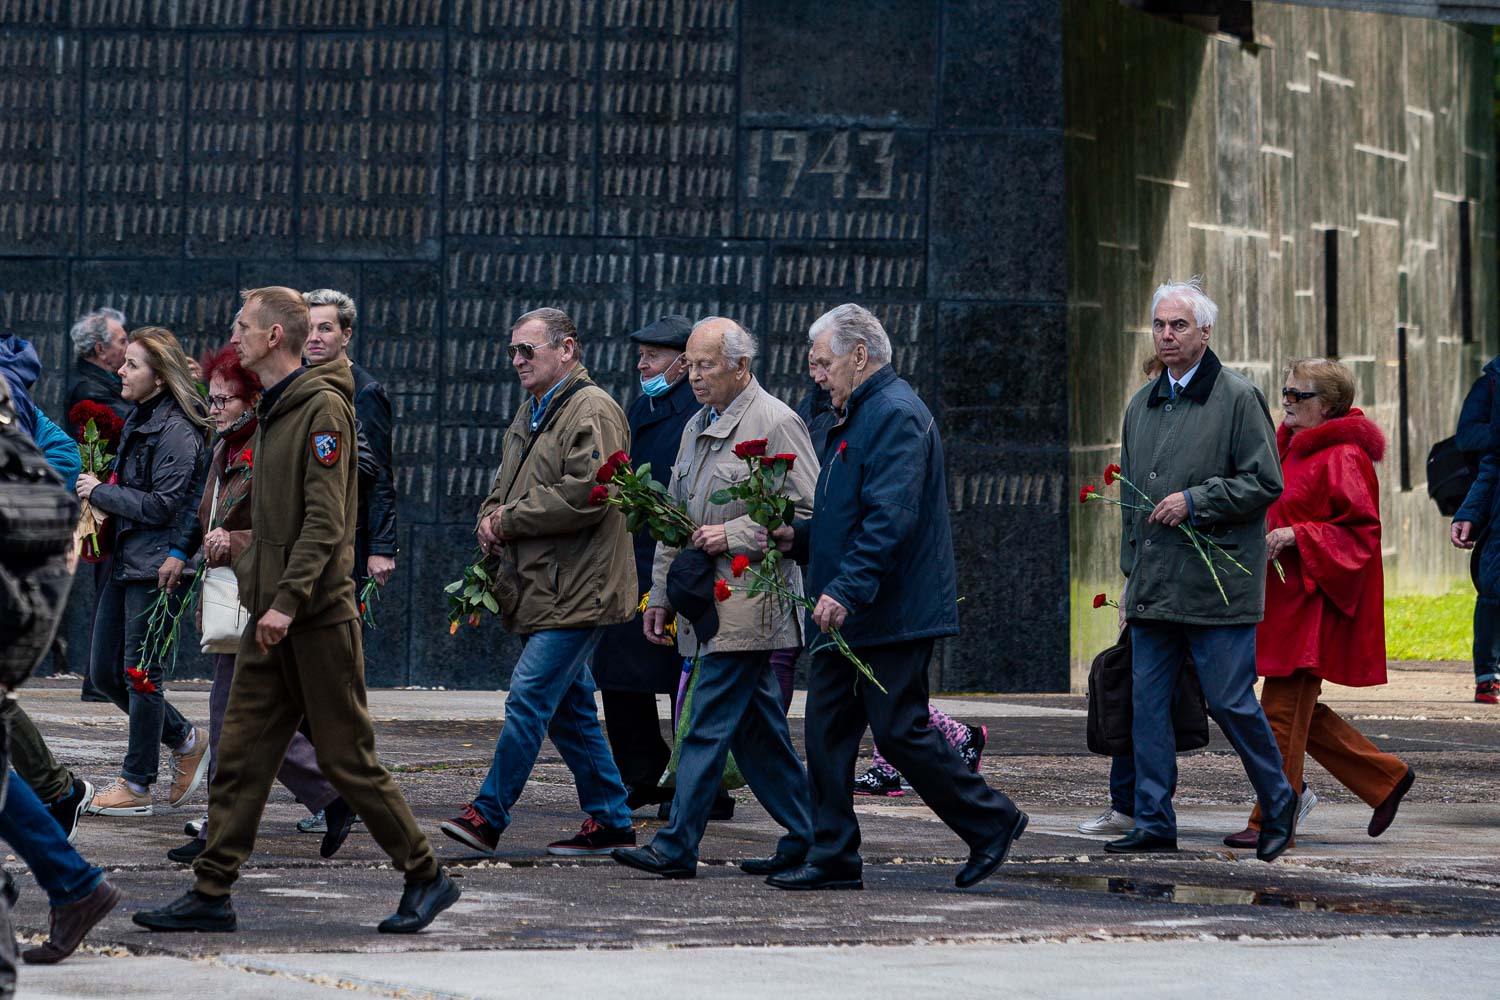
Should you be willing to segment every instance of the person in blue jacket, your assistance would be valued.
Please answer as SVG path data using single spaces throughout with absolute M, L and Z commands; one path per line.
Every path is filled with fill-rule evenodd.
M 1500 548 L 1493 544 L 1493 506 L 1497 500 L 1496 477 L 1500 470 L 1500 458 L 1489 459 L 1500 454 L 1500 356 L 1488 362 L 1464 399 L 1455 436 L 1456 446 L 1480 466 L 1480 471 L 1461 509 L 1455 513 L 1451 530 L 1453 544 L 1460 548 L 1476 550 L 1470 569 L 1478 592 L 1473 621 L 1473 656 L 1476 703 L 1500 704 Z
M 768 877 L 768 885 L 793 890 L 862 888 L 859 828 L 853 806 L 851 784 L 860 741 L 867 723 L 881 749 L 932 810 L 970 846 L 970 858 L 954 880 L 963 889 L 994 873 L 1028 824 L 1026 813 L 968 768 L 957 750 L 930 724 L 928 710 L 928 665 L 936 638 L 958 634 L 956 576 L 942 444 L 933 416 L 909 384 L 891 369 L 891 341 L 876 317 L 858 304 L 844 304 L 821 316 L 809 330 L 811 368 L 839 416 L 816 446 L 823 457 L 811 518 L 777 530 L 776 542 L 807 568 L 805 592 L 815 603 L 811 622 L 824 633 L 835 628 L 878 678 L 884 692 L 860 678 L 854 666 L 826 642 L 814 641 L 806 714 L 806 750 L 816 838 L 803 867 Z

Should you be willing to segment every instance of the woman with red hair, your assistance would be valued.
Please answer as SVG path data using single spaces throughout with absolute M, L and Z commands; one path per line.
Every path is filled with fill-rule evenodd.
M 198 507 L 198 530 L 189 538 L 193 548 L 201 544 L 205 567 L 229 566 L 251 544 L 250 496 L 254 474 L 254 442 L 257 425 L 256 408 L 263 387 L 257 375 L 242 367 L 235 349 L 227 345 L 202 360 L 209 391 L 208 402 L 217 436 L 204 492 Z M 314 748 L 305 735 L 296 733 L 276 777 L 313 813 L 328 807 L 339 796 L 318 769 Z M 217 768 L 217 750 L 234 671 L 234 653 L 216 653 L 214 659 L 209 715 L 210 769 L 208 779 L 211 788 Z M 206 846 L 207 818 L 189 827 L 195 838 L 167 853 L 170 860 L 189 864 Z

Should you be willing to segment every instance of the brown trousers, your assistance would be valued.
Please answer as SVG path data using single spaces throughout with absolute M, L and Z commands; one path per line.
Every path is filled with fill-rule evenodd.
M 1302 789 L 1305 754 L 1310 754 L 1327 772 L 1373 808 L 1386 799 L 1409 769 L 1399 758 L 1379 750 L 1372 742 L 1331 709 L 1318 701 L 1323 680 L 1307 670 L 1296 670 L 1290 676 L 1265 678 L 1260 701 L 1282 755 L 1284 773 L 1294 789 Z M 1258 804 L 1252 813 L 1248 826 L 1258 830 L 1261 818 Z
M 360 622 L 356 620 L 291 634 L 263 655 L 255 644 L 253 622 L 242 638 L 219 743 L 219 763 L 211 786 L 207 845 L 194 864 L 197 891 L 209 896 L 225 896 L 251 852 L 266 801 L 294 733 L 306 715 L 321 772 L 365 824 L 370 833 L 410 884 L 427 881 L 438 875 L 438 865 L 430 845 L 391 776 L 375 755 L 373 727 L 367 710 Z

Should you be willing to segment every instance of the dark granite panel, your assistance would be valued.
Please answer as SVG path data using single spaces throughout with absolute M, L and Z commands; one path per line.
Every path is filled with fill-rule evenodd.
M 103 34 L 87 36 L 84 102 L 89 111 L 84 124 L 84 252 L 94 257 L 178 256 L 182 253 L 185 215 L 184 194 L 184 100 L 187 64 L 187 37 L 181 34 Z
M 456 634 L 449 635 L 444 587 L 461 576 L 465 564 L 478 557 L 471 523 L 451 526 L 413 526 L 409 549 L 411 553 L 410 683 L 414 685 L 480 689 L 505 688 L 521 647 L 520 639 L 505 632 L 495 616 L 485 616 L 477 629 L 464 622 Z
M 127 329 L 150 325 L 166 326 L 178 337 L 189 356 L 195 357 L 228 341 L 231 323 L 240 306 L 235 264 L 226 262 L 134 261 L 85 261 L 74 264 L 72 275 L 73 304 L 75 315 L 105 305 L 121 310 L 127 317 Z
M 67 333 L 73 319 L 68 302 L 68 263 L 59 260 L 0 259 L 0 329 L 8 329 L 34 344 L 43 366 L 42 376 L 32 391 L 34 402 L 56 421 L 63 422 L 66 416 L 60 409 L 69 385 L 74 354 Z
M 938 687 L 950 691 L 1066 691 L 1069 683 L 1067 446 L 1060 428 L 1056 438 L 1031 442 L 1026 449 L 997 447 L 990 441 L 954 436 L 944 438 L 957 569 L 961 636 L 945 645 Z
M 440 125 L 444 43 L 424 34 L 302 35 L 302 54 L 300 210 L 298 214 L 298 251 L 303 255 L 328 258 L 437 259 L 440 245 Z
M 201 35 L 190 36 L 188 106 L 187 255 L 198 257 L 291 257 L 295 249 L 294 227 L 298 42 L 292 35 Z
M 858 239 L 913 240 L 925 237 L 928 145 L 926 132 L 860 128 L 770 128 L 742 130 L 740 146 L 740 210 L 737 229 L 741 236 L 787 239 Z
M 447 173 L 445 232 L 449 235 L 579 235 L 594 231 L 595 164 L 598 102 L 596 25 L 584 19 L 565 19 L 563 3 L 549 7 L 556 19 L 537 24 L 539 12 L 534 5 L 499 5 L 474 3 L 455 13 L 456 23 L 471 35 L 455 32 L 450 42 L 446 129 Z
M 0 142 L 6 169 L 0 172 L 0 252 L 7 254 L 71 254 L 77 251 L 79 184 L 80 43 L 76 37 L 50 33 L 15 33 L 0 37 Z M 9 23 L 0 8 L 0 24 Z
M 412 557 L 410 541 L 411 529 L 404 525 L 398 532 L 397 570 L 385 586 L 377 588 L 372 602 L 367 601 L 361 612 L 375 622 L 373 629 L 367 624 L 362 628 L 366 683 L 372 688 L 410 685 L 412 606 L 412 593 L 417 566 Z
M 939 17 L 936 0 L 833 0 L 814 4 L 799 0 L 747 0 L 742 15 L 744 122 L 751 124 L 855 122 L 923 126 L 931 125 L 936 76 Z
M 36 0 L 0 0 L 0 23 L 8 28 L 35 27 L 66 27 L 69 23 L 69 13 L 67 5 L 59 0 L 40 2 Z
M 356 303 L 360 305 L 360 264 L 332 261 L 290 260 L 254 260 L 242 262 L 238 267 L 239 287 L 243 289 L 271 286 L 283 286 L 305 291 L 326 287 L 344 291 L 356 299 Z M 352 349 L 359 349 L 356 341 Z
M 944 375 L 940 385 L 940 418 L 945 434 L 1006 442 L 1065 442 L 1068 422 L 1068 386 L 1060 368 L 1043 360 L 1065 358 L 1067 345 L 1067 314 L 1063 304 L 1042 306 L 945 303 L 939 307 L 939 364 Z
M 944 7 L 940 124 L 949 127 L 1015 127 L 1061 129 L 1063 122 L 1062 4 L 1054 0 L 1006 0 L 1000 4 L 983 0 L 948 0 Z
M 934 139 L 930 238 L 931 288 L 935 297 L 946 299 L 982 298 L 1062 301 L 1066 290 L 1066 237 L 1064 225 L 1063 141 L 1060 133 L 942 134 Z
M 578 327 L 585 366 L 609 359 L 608 345 L 632 331 L 632 253 L 629 241 L 581 239 L 450 240 L 444 276 L 446 308 L 442 361 L 443 392 L 438 447 L 443 457 L 438 504 L 439 521 L 471 523 L 479 503 L 488 492 L 500 461 L 503 434 L 524 397 L 506 356 L 510 327 L 518 316 L 545 305 L 567 311 Z
M 737 87 L 736 0 L 703 0 L 690 4 L 606 3 L 602 15 L 598 231 L 603 235 L 725 237 L 733 235 Z
M 437 518 L 437 486 L 442 466 L 439 457 L 439 406 L 442 278 L 438 264 L 364 264 L 354 337 L 351 343 L 352 356 L 381 380 L 389 395 L 393 413 L 393 460 L 398 499 L 398 517 L 401 523 L 430 523 Z

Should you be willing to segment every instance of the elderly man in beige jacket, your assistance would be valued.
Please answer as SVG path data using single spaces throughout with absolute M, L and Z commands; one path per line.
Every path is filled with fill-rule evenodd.
M 807 853 L 812 835 L 807 777 L 792 745 L 770 657 L 772 651 L 802 643 L 799 609 L 768 594 L 750 596 L 738 587 L 693 624 L 679 618 L 677 644 L 683 655 L 696 658 L 698 675 L 688 728 L 680 747 L 676 789 L 669 822 L 646 847 L 616 849 L 612 856 L 622 864 L 667 878 L 695 877 L 698 847 L 731 750 L 752 791 L 773 818 L 787 830 L 772 857 L 745 861 L 740 867 L 751 874 L 766 875 L 798 867 Z M 670 612 L 668 577 L 675 560 L 697 560 L 701 566 L 700 582 L 732 578 L 732 560 L 739 555 L 759 563 L 765 551 L 755 543 L 756 528 L 743 503 L 713 504 L 711 495 L 749 477 L 748 466 L 733 451 L 738 442 L 765 439 L 767 453 L 796 455 L 784 487 L 800 518 L 810 515 L 819 465 L 804 424 L 792 410 L 761 387 L 749 369 L 758 349 L 754 336 L 733 320 L 714 316 L 696 323 L 685 352 L 690 384 L 702 408 L 685 426 L 668 488 L 700 527 L 691 541 L 699 556 L 659 544 L 643 627 L 649 641 L 670 644 L 663 630 Z M 776 570 L 787 587 L 800 588 L 800 570 L 785 561 Z

